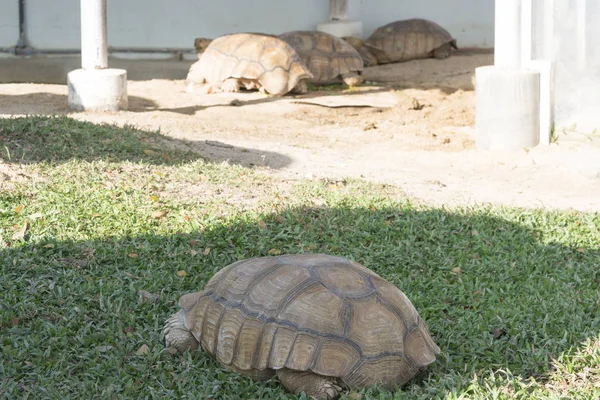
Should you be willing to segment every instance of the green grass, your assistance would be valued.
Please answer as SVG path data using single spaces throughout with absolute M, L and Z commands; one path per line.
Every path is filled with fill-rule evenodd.
M 208 163 L 165 137 L 128 127 L 99 126 L 66 118 L 35 118 L 0 120 L 0 141 L 4 166 L 25 171 L 36 179 L 24 179 L 0 194 L 0 398 L 101 398 L 294 399 L 274 381 L 258 383 L 224 370 L 202 352 L 175 356 L 165 353 L 160 331 L 164 320 L 176 310 L 179 295 L 200 289 L 217 270 L 238 259 L 269 254 L 315 251 L 345 256 L 364 264 L 401 288 L 416 306 L 443 353 L 428 371 L 395 394 L 372 387 L 345 398 L 386 399 L 594 399 L 600 395 L 600 220 L 598 214 L 482 207 L 449 210 L 420 207 L 396 197 L 394 189 L 357 181 L 285 183 L 254 170 Z M 29 229 L 23 239 L 14 234 L 28 221 Z M 145 300 L 140 289 L 159 296 L 155 302 Z M 135 354 L 144 344 L 150 349 L 145 355 Z M 168 211 L 168 215 L 156 219 L 158 211 Z

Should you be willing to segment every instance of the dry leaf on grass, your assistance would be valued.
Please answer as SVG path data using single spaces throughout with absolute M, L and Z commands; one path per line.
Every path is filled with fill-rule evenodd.
M 182 277 L 183 277 L 187 276 L 187 272 L 184 270 L 180 270 L 176 272 L 177 276 Z
M 153 303 L 157 301 L 160 297 L 159 295 L 153 294 L 145 290 L 138 290 L 138 294 L 142 296 L 142 303 L 149 302 Z
M 498 328 L 494 328 L 491 332 L 492 335 L 494 339 L 498 339 L 506 334 L 506 331 L 503 329 Z
M 165 217 L 168 213 L 169 212 L 164 210 L 160 210 L 152 213 L 152 217 L 156 219 L 160 219 Z
M 148 353 L 150 349 L 149 348 L 146 344 L 144 344 L 136 351 L 136 355 L 139 356 L 141 356 L 146 354 Z
M 23 240 L 25 237 L 26 233 L 29 228 L 29 223 L 27 222 L 25 222 L 21 228 L 12 235 L 12 240 Z
M 142 151 L 147 155 L 152 156 L 157 156 L 159 153 L 153 150 L 149 149 L 146 149 Z

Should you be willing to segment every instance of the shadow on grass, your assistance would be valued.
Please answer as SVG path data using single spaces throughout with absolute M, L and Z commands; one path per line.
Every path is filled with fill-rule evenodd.
M 0 113 L 4 115 L 27 115 L 31 114 L 38 115 L 64 115 L 68 113 L 67 104 L 67 95 L 43 92 L 35 92 L 37 93 L 18 94 L 12 95 L 0 94 Z M 153 100 L 141 97 L 128 95 L 129 107 L 129 111 L 138 112 L 144 112 L 155 109 L 159 106 Z
M 64 116 L 50 117 L 41 116 L 37 117 L 0 118 L 0 160 L 26 164 L 44 162 L 62 163 L 72 160 L 94 161 L 101 160 L 116 162 L 124 161 L 171 165 L 202 159 L 218 162 L 226 161 L 246 167 L 265 166 L 272 168 L 281 168 L 291 163 L 291 159 L 284 155 L 266 151 L 242 148 L 216 142 L 199 142 L 191 146 L 188 142 L 163 135 L 158 132 L 145 131 L 131 126 L 120 127 L 108 124 L 96 124 L 84 121 L 80 121 Z
M 0 393 L 15 396 L 37 393 L 77 397 L 96 396 L 179 398 L 193 393 L 197 398 L 234 399 L 242 398 L 287 399 L 276 382 L 256 384 L 235 374 L 222 371 L 213 360 L 200 353 L 175 357 L 164 354 L 159 331 L 165 319 L 177 309 L 177 298 L 184 293 L 199 290 L 216 271 L 235 260 L 274 253 L 322 252 L 349 257 L 374 270 L 406 293 L 428 325 L 443 354 L 423 379 L 412 382 L 403 389 L 403 399 L 426 399 L 464 393 L 475 375 L 481 378 L 505 369 L 516 375 L 544 380 L 551 359 L 597 335 L 600 324 L 598 292 L 600 253 L 588 244 L 561 245 L 552 240 L 579 231 L 583 241 L 590 222 L 547 215 L 544 222 L 555 228 L 539 229 L 536 214 L 515 214 L 512 222 L 485 214 L 454 214 L 442 210 L 416 211 L 410 207 L 380 208 L 375 204 L 361 208 L 295 208 L 264 216 L 249 216 L 223 221 L 199 231 L 190 220 L 185 233 L 163 231 L 160 221 L 153 220 L 130 237 L 83 241 L 43 239 L 34 223 L 27 243 L 12 243 L 0 252 L 0 329 L 0 342 L 4 363 L 0 363 Z M 89 222 L 88 229 L 107 231 L 119 221 Z M 392 394 L 371 389 L 366 398 L 392 399 Z M 145 301 L 139 289 L 158 295 L 158 301 Z M 149 347 L 147 355 L 135 355 L 144 344 Z

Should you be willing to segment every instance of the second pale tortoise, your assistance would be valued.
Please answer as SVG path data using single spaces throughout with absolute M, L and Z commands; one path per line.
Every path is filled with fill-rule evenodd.
M 274 257 L 261 257 L 236 262 L 222 269 L 211 278 L 202 291 L 182 296 L 179 301 L 181 309 L 165 322 L 164 332 L 166 345 L 182 352 L 200 347 L 215 357 L 223 367 L 257 380 L 265 380 L 276 374 L 284 387 L 294 393 L 304 392 L 315 399 L 337 399 L 344 388 L 362 388 L 377 384 L 388 390 L 403 385 L 435 360 L 440 350 L 431 337 L 424 322 L 411 302 L 399 289 L 362 265 L 344 258 L 321 254 L 303 254 Z

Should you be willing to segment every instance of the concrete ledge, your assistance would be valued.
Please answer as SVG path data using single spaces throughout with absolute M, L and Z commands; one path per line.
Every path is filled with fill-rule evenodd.
M 483 150 L 514 150 L 536 146 L 540 140 L 540 72 L 530 69 L 488 66 L 476 68 L 476 147 Z
M 362 22 L 358 21 L 333 21 L 317 25 L 317 30 L 331 34 L 338 37 L 350 36 L 354 37 L 363 38 L 363 27 Z
M 33 83 L 66 84 L 68 72 L 81 68 L 81 57 L 77 55 L 56 55 L 58 56 L 8 57 L 0 57 L 0 83 Z M 154 79 L 176 79 L 181 80 L 185 79 L 190 67 L 198 58 L 194 60 L 152 59 L 122 59 L 115 57 L 109 57 L 109 65 L 114 68 L 127 70 L 127 81 L 144 81 Z
M 70 110 L 77 111 L 111 111 L 126 110 L 128 106 L 127 83 L 127 71 L 122 69 L 112 69 L 93 70 L 87 70 L 79 69 L 69 72 L 67 76 L 68 84 L 68 106 Z

